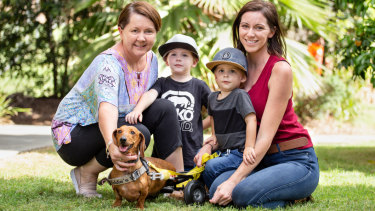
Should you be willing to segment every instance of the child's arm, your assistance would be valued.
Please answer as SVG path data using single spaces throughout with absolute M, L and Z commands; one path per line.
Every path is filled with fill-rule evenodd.
M 207 153 L 210 154 L 218 149 L 218 145 L 216 139 L 214 128 L 214 123 L 213 118 L 212 116 L 208 116 L 208 117 L 210 120 L 212 131 L 212 135 L 204 141 L 202 148 L 199 151 L 194 158 L 194 163 L 199 167 L 201 167 L 202 158 L 203 154 Z
M 210 116 L 208 116 L 202 121 L 203 129 L 204 130 L 210 127 L 211 125 L 210 120 Z
M 206 121 L 206 125 L 207 124 L 209 123 L 211 127 L 211 133 L 212 135 L 208 138 L 205 140 L 204 139 L 203 145 L 205 145 L 209 143 L 216 145 L 216 139 L 214 127 L 214 121 L 212 116 L 207 116 L 203 122 Z
M 139 120 L 139 122 L 142 122 L 142 117 L 143 119 L 142 112 L 150 106 L 156 99 L 158 95 L 158 92 L 154 89 L 150 89 L 150 90 L 142 94 L 141 98 L 140 99 L 135 107 L 132 112 L 128 113 L 125 117 L 125 121 L 131 124 L 137 124 L 137 120 Z
M 256 163 L 255 162 L 256 155 L 254 149 L 256 137 L 256 133 L 257 125 L 256 117 L 255 113 L 250 113 L 245 117 L 246 127 L 246 139 L 245 146 L 243 154 L 243 160 L 246 165 L 252 164 Z

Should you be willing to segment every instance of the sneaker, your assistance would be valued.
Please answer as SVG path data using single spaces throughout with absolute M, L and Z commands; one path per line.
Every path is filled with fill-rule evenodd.
M 178 190 L 176 191 L 177 190 L 173 191 L 174 192 L 170 193 L 169 197 L 179 200 L 184 200 L 184 194 L 183 190 Z
M 81 195 L 88 198 L 96 197 L 101 198 L 102 196 L 101 194 L 97 193 L 96 188 L 96 182 L 94 183 L 81 184 L 80 181 L 80 171 L 78 167 L 75 168 L 70 171 L 70 176 L 72 180 L 75 190 L 77 195 Z

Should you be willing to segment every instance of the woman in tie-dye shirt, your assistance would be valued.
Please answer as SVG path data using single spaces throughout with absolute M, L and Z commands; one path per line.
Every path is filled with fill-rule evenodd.
M 124 118 L 134 107 L 141 95 L 153 85 L 158 75 L 158 65 L 156 56 L 151 50 L 156 38 L 156 33 L 160 30 L 161 24 L 160 14 L 147 2 L 134 2 L 127 5 L 120 14 L 118 21 L 118 29 L 122 40 L 96 57 L 69 93 L 62 100 L 52 121 L 52 137 L 57 152 L 64 161 L 70 165 L 77 166 L 70 173 L 75 189 L 77 194 L 87 197 L 101 197 L 96 191 L 96 184 L 99 173 L 114 165 L 122 171 L 135 164 L 131 161 L 138 159 L 138 155 L 128 156 L 121 154 L 118 147 L 113 144 L 112 133 L 117 127 L 126 124 Z M 142 123 L 135 126 L 144 134 L 147 146 L 150 140 L 150 133 L 154 135 L 155 142 L 152 156 L 164 159 L 174 164 L 177 170 L 183 171 L 182 149 L 181 136 L 176 112 L 173 104 L 167 100 L 159 99 L 145 111 Z

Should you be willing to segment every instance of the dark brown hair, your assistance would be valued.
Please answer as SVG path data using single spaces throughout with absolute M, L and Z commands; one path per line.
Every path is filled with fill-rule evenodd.
M 122 29 L 129 23 L 130 17 L 132 13 L 134 13 L 142 15 L 148 18 L 153 22 L 155 29 L 158 33 L 161 27 L 161 19 L 160 15 L 154 7 L 150 4 L 144 1 L 137 1 L 127 4 L 125 7 L 121 12 L 121 13 L 118 19 L 118 26 Z
M 272 3 L 259 0 L 255 0 L 249 2 L 244 5 L 238 13 L 236 18 L 232 26 L 233 44 L 237 48 L 246 54 L 246 51 L 240 40 L 239 35 L 239 28 L 240 24 L 243 14 L 250 11 L 253 12 L 261 12 L 267 20 L 269 27 L 275 32 L 272 38 L 268 38 L 268 48 L 267 46 L 268 53 L 273 54 L 279 56 L 286 56 L 286 47 L 283 33 L 280 26 L 280 23 L 276 8 Z

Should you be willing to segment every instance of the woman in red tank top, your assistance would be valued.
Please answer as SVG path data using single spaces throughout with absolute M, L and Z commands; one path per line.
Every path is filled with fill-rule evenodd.
M 238 169 L 226 172 L 215 178 L 210 188 L 210 203 L 225 205 L 232 201 L 237 207 L 244 207 L 248 206 L 272 208 L 283 207 L 299 199 L 309 198 L 316 188 L 319 181 L 319 164 L 309 134 L 299 122 L 292 106 L 292 85 L 293 79 L 291 66 L 284 60 L 285 50 L 285 43 L 275 6 L 271 3 L 262 1 L 251 1 L 244 5 L 237 15 L 233 25 L 233 39 L 235 47 L 243 51 L 247 57 L 248 67 L 248 77 L 243 88 L 248 92 L 255 109 L 258 125 L 258 130 L 255 148 L 256 156 L 256 163 L 247 165 L 243 162 Z

